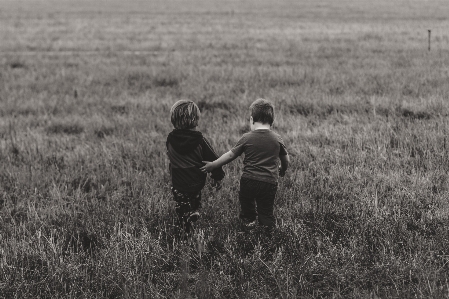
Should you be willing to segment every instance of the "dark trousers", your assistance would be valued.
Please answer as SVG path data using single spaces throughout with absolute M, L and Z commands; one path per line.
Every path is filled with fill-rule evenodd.
M 176 203 L 175 208 L 178 218 L 179 224 L 183 227 L 186 232 L 190 232 L 191 228 L 191 222 L 192 222 L 190 217 L 192 212 L 194 212 L 200 208 L 201 208 L 201 191 L 193 192 L 183 192 L 176 189 L 172 187 L 172 191 L 174 199 Z
M 257 216 L 259 224 L 267 227 L 271 229 L 275 227 L 275 220 L 273 212 L 275 196 L 277 191 L 277 185 L 271 184 L 266 182 L 245 178 L 241 178 L 240 183 L 239 199 L 241 207 L 240 218 L 246 221 L 255 221 Z

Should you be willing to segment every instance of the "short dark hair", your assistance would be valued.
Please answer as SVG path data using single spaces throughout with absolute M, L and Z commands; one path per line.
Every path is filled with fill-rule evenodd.
M 272 102 L 271 101 L 260 98 L 256 100 L 250 105 L 251 113 L 251 115 L 253 119 L 254 122 L 260 122 L 265 124 L 268 123 L 272 126 L 274 119 L 274 106 Z
M 173 125 L 176 129 L 190 129 L 194 128 L 198 126 L 198 122 L 200 118 L 201 113 L 199 108 L 193 101 L 185 100 L 179 100 L 174 104 L 170 110 L 170 115 L 171 121 Z

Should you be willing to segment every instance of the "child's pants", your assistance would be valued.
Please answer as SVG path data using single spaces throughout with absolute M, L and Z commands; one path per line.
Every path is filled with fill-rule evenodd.
M 189 232 L 191 228 L 191 220 L 190 218 L 191 214 L 201 208 L 201 191 L 193 192 L 183 192 L 176 189 L 172 187 L 172 192 L 176 203 L 175 208 L 178 218 L 180 225 L 182 225 L 186 232 Z
M 267 227 L 271 229 L 275 227 L 275 219 L 273 213 L 275 196 L 277 191 L 277 185 L 272 184 L 265 182 L 241 177 L 240 186 L 239 198 L 241 206 L 240 218 L 247 221 L 254 221 L 258 215 L 259 224 Z

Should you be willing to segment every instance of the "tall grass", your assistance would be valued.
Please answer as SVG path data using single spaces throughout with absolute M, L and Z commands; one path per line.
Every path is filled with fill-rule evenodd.
M 447 2 L 430 1 L 424 10 L 420 1 L 380 2 L 322 2 L 201 2 L 157 1 L 147 2 L 92 2 L 35 1 L 26 7 L 7 1 L 0 18 L 3 36 L 0 51 L 0 297 L 7 298 L 103 298 L 375 298 L 398 297 L 441 298 L 449 296 L 448 273 L 449 228 L 447 130 L 449 85 L 448 68 Z M 169 109 L 178 98 L 191 98 L 202 108 L 200 128 L 220 154 L 228 150 L 248 128 L 248 105 L 259 96 L 274 100 L 276 107 L 275 130 L 284 138 L 292 159 L 291 167 L 280 183 L 275 210 L 278 226 L 271 239 L 258 230 L 241 232 L 238 220 L 238 181 L 243 166 L 240 159 L 227 166 L 223 189 L 216 193 L 206 187 L 203 193 L 203 216 L 190 240 L 179 239 L 169 187 L 168 161 L 165 152 L 165 139 L 170 130 Z M 427 28 L 433 28 L 432 52 L 427 51 Z

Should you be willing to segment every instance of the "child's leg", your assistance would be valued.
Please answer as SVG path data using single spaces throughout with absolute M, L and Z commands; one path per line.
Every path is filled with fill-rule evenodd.
M 192 222 L 193 222 L 197 221 L 199 217 L 199 213 L 198 211 L 201 207 L 201 191 L 197 192 L 191 193 L 189 193 L 190 205 L 190 213 L 189 217 L 187 221 Z
M 195 217 L 191 217 L 192 213 L 201 207 L 201 191 L 197 192 L 182 192 L 173 188 L 172 187 L 172 192 L 176 203 L 175 210 L 178 216 L 179 224 L 183 227 L 186 232 L 190 232 L 191 226 L 191 222 L 198 220 L 198 215 L 195 215 Z
M 241 206 L 240 217 L 242 220 L 250 222 L 255 221 L 257 216 L 255 201 L 255 185 L 256 181 L 249 179 L 245 178 L 241 178 L 240 183 L 239 201 Z
M 197 192 L 187 193 L 190 200 L 191 208 L 192 211 L 195 211 L 201 208 L 201 191 Z
M 256 199 L 257 204 L 258 220 L 260 225 L 266 226 L 269 230 L 275 228 L 275 219 L 273 211 L 274 209 L 274 202 L 277 190 L 277 185 L 266 183 L 260 182 L 262 183 L 260 187 L 259 192 Z
M 175 203 L 176 202 L 175 206 L 175 210 L 178 217 L 179 226 L 180 225 L 184 227 L 187 217 L 186 217 L 190 212 L 190 204 L 188 199 L 184 193 L 179 191 L 172 187 L 172 191 L 174 199 Z

